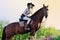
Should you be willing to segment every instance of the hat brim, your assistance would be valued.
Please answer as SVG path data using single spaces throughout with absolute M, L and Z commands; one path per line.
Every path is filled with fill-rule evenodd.
M 30 3 L 28 3 L 27 6 L 31 5 L 34 6 L 36 6 L 34 4 Z
M 33 3 L 32 6 L 35 6 Z

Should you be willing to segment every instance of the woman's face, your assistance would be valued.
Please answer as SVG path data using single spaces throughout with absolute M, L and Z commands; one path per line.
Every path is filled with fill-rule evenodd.
M 28 8 L 32 8 L 33 10 L 33 6 L 31 5 L 29 5 Z

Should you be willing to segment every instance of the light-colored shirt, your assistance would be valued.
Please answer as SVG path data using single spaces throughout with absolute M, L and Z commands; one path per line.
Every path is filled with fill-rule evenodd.
M 23 15 L 28 16 L 30 14 L 32 14 L 32 10 L 31 10 L 27 8 L 26 8 L 22 14 L 25 14 Z

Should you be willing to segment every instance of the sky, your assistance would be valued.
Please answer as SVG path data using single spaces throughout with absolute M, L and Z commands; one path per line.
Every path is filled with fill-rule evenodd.
M 33 12 L 34 13 L 35 12 L 43 6 L 43 4 L 50 6 L 47 8 L 49 9 L 48 13 L 48 17 L 45 23 L 47 25 L 45 26 L 50 26 L 56 28 L 56 29 L 60 29 L 60 7 L 59 3 L 60 5 L 60 0 L 0 0 L 0 20 L 9 20 L 11 23 L 14 22 L 18 21 L 20 16 L 23 12 L 26 7 L 26 4 L 29 2 L 33 2 L 31 3 L 35 4 L 35 6 Z

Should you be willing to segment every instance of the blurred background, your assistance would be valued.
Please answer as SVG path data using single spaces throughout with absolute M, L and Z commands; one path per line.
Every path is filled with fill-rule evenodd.
M 23 12 L 26 7 L 26 4 L 29 2 L 33 2 L 31 3 L 35 4 L 34 10 L 33 13 L 35 12 L 43 6 L 43 4 L 48 5 L 49 5 L 48 10 L 49 8 L 48 14 L 49 12 L 48 17 L 48 18 L 45 24 L 48 26 L 53 26 L 58 29 L 60 29 L 60 7 L 59 3 L 60 5 L 60 0 L 0 0 L 0 20 L 9 20 L 11 24 L 11 22 L 13 22 L 18 21 L 20 16 Z
M 50 35 L 50 34 L 52 35 L 52 34 L 54 34 L 54 33 L 59 33 L 54 35 L 59 35 L 56 37 L 56 39 L 53 40 L 58 40 L 59 39 L 60 40 L 59 38 L 60 38 L 60 0 L 0 0 L 0 31 L 1 33 L 0 34 L 2 34 L 3 27 L 6 26 L 8 24 L 13 22 L 18 22 L 19 21 L 19 18 L 21 14 L 22 14 L 25 8 L 28 7 L 26 6 L 28 2 L 32 2 L 33 4 L 35 4 L 35 7 L 34 7 L 33 13 L 36 12 L 38 9 L 40 9 L 43 5 L 44 4 L 49 6 L 48 9 L 50 10 L 48 11 L 48 17 L 45 23 L 42 23 L 43 28 L 41 28 L 41 30 L 38 31 L 37 33 L 39 33 L 39 34 L 36 34 L 38 38 L 42 36 L 42 37 L 45 37 L 46 36 L 46 34 L 49 34 Z M 22 37 L 20 36 L 16 38 L 20 38 L 21 37 L 22 39 L 25 38 L 25 36 L 27 36 L 28 37 L 29 35 L 24 35 L 24 36 L 22 36 Z M 46 31 L 46 33 L 44 35 L 43 32 L 45 32 Z M 42 33 L 41 33 L 41 30 L 42 30 Z M 44 29 L 45 27 L 46 29 Z M 14 40 L 16 40 L 15 38 Z M 47 29 L 47 28 L 49 28 Z M 44 30 L 46 30 L 44 31 Z M 57 31 L 59 31 L 57 32 Z M 47 31 L 48 30 L 48 31 Z M 53 30 L 53 31 L 52 30 Z M 51 31 L 51 32 L 50 32 Z M 29 33 L 28 33 L 29 34 Z M 39 36 L 38 36 L 39 35 Z

